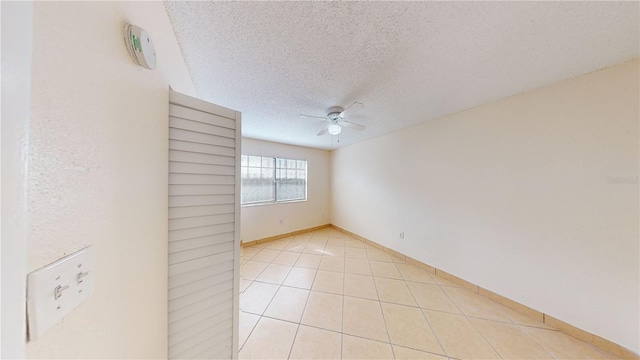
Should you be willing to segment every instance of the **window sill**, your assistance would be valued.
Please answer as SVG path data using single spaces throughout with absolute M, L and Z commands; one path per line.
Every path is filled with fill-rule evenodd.
M 275 205 L 284 204 L 297 203 L 306 202 L 309 200 L 307 199 L 303 200 L 292 200 L 288 201 L 270 202 L 261 203 L 245 204 L 241 204 L 241 207 L 255 207 L 262 206 Z

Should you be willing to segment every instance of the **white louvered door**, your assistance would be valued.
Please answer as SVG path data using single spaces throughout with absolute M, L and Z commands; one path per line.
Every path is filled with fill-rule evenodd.
M 169 147 L 169 289 L 168 293 L 169 345 L 169 359 L 228 359 L 237 357 L 238 347 L 239 246 L 240 194 L 239 168 L 240 156 L 240 113 L 175 92 L 170 90 Z

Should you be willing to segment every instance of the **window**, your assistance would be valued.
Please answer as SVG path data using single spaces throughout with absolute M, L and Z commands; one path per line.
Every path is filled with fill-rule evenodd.
M 305 201 L 307 197 L 307 160 L 302 160 L 288 159 L 247 155 L 242 155 L 241 160 L 241 205 L 294 201 Z

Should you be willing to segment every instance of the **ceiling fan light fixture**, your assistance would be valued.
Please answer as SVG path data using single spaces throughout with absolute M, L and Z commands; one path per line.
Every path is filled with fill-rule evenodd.
M 337 135 L 341 133 L 342 128 L 337 124 L 331 124 L 328 128 L 328 130 L 329 134 L 333 135 Z

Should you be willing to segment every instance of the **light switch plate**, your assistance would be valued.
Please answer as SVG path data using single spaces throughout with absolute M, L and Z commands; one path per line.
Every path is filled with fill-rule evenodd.
M 89 246 L 29 274 L 27 281 L 27 304 L 28 332 L 30 340 L 36 339 L 79 305 L 93 292 L 95 275 L 94 270 L 94 261 L 93 248 Z

